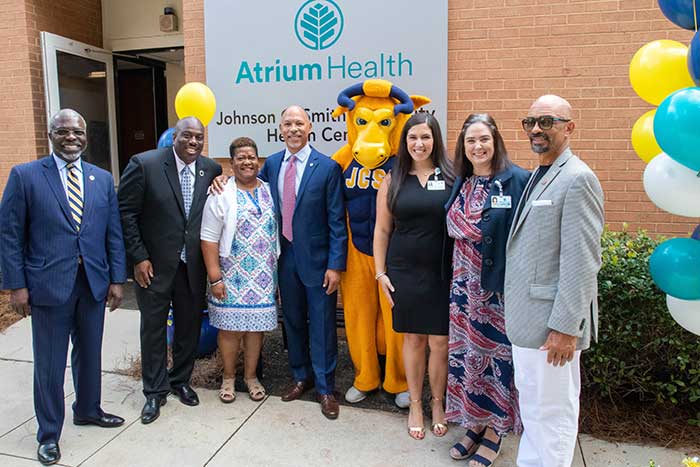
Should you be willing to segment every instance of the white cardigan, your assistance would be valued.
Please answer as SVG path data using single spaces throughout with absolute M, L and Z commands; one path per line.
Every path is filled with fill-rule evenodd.
M 200 233 L 200 239 L 219 244 L 219 256 L 224 258 L 230 256 L 230 251 L 236 230 L 237 224 L 237 188 L 234 177 L 230 177 L 224 188 L 224 192 L 219 195 L 213 193 L 208 196 L 204 207 Z M 271 199 L 271 195 L 269 185 L 261 181 L 261 189 L 265 190 Z M 279 258 L 280 250 L 279 238 L 277 235 L 276 242 L 276 254 Z

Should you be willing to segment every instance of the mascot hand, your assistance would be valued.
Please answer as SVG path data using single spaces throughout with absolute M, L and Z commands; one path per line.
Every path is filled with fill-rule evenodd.
M 396 291 L 389 277 L 384 273 L 378 280 L 382 290 L 392 308 L 394 306 L 394 302 L 391 293 Z

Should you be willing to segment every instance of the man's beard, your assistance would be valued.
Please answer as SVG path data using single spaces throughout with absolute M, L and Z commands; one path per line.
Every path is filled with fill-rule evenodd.
M 79 151 L 74 153 L 66 153 L 59 151 L 58 151 L 61 157 L 65 160 L 72 162 L 76 160 L 82 156 L 83 151 Z

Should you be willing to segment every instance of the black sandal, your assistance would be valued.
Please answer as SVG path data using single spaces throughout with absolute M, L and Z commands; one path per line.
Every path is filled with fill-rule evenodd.
M 487 428 L 484 428 L 481 433 L 477 433 L 470 429 L 465 433 L 465 437 L 467 437 L 473 441 L 472 446 L 468 449 L 460 442 L 455 443 L 452 447 L 454 449 L 460 454 L 456 456 L 450 449 L 450 455 L 453 459 L 458 460 L 463 460 L 473 455 L 477 450 L 480 442 L 481 442 Z

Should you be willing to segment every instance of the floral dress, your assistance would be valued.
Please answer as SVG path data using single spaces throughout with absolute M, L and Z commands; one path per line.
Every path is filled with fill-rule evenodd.
M 502 294 L 483 290 L 481 286 L 482 239 L 481 228 L 481 214 L 489 193 L 489 177 L 473 176 L 465 181 L 457 198 L 448 212 L 447 219 L 448 235 L 455 239 L 453 258 L 453 277 L 451 286 L 447 399 L 447 419 L 469 429 L 476 429 L 489 425 L 500 435 L 513 431 L 520 434 L 522 429 L 512 363 L 511 345 L 505 334 L 505 320 Z
M 264 186 L 260 186 L 251 193 L 237 188 L 237 225 L 229 257 L 219 257 L 226 291 L 226 297 L 221 302 L 209 293 L 209 317 L 211 325 L 219 329 L 233 331 L 270 331 L 277 327 L 277 314 L 275 300 L 275 294 L 277 283 L 277 228 L 273 204 L 269 190 Z

